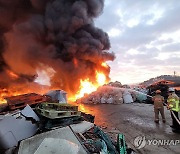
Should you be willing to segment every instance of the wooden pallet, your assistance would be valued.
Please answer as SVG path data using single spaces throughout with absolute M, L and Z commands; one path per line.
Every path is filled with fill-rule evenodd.
M 18 96 L 14 96 L 6 98 L 9 109 L 12 110 L 23 108 L 28 104 L 29 105 L 34 105 L 40 103 L 51 101 L 51 98 L 50 97 L 37 94 L 33 93 L 29 93 L 29 94 L 20 95 Z

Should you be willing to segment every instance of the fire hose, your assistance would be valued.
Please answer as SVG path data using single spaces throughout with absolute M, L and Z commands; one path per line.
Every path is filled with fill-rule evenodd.
M 180 126 L 180 121 L 179 120 L 174 113 L 174 111 L 173 113 L 171 109 L 170 111 L 171 113 L 178 123 Z M 152 96 L 145 94 L 141 92 L 140 93 L 152 98 Z M 168 109 L 168 106 L 165 102 L 164 104 Z
M 171 113 L 178 123 L 180 126 L 180 121 L 179 120 L 174 113 L 174 111 L 173 113 L 171 109 L 170 111 Z M 134 91 L 136 91 L 134 92 L 140 93 L 147 96 L 152 98 L 153 97 L 142 92 L 137 91 L 132 89 L 129 90 Z M 168 109 L 168 106 L 165 102 L 164 104 Z M 123 88 L 118 88 L 121 89 L 125 89 Z
M 175 115 L 174 112 L 170 111 L 178 123 L 180 126 L 180 122 Z
M 180 126 L 180 121 L 179 120 L 174 113 L 174 111 L 173 113 L 171 109 L 170 111 L 171 113 L 178 123 Z M 168 109 L 168 105 L 166 103 L 162 103 L 167 107 Z M 152 98 L 152 96 L 148 95 L 148 96 Z
M 174 113 L 175 112 L 173 112 L 170 110 L 171 113 L 178 123 L 180 126 L 180 121 L 179 120 Z M 169 106 L 165 103 L 164 103 L 167 108 Z

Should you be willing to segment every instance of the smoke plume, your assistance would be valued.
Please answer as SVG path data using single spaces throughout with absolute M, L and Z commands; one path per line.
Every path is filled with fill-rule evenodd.
M 110 69 L 109 67 L 102 67 L 100 63 L 111 60 L 114 60 L 114 54 L 108 52 L 110 45 L 108 35 L 100 29 L 96 27 L 93 20 L 102 13 L 104 5 L 104 0 L 0 0 L 0 86 L 6 88 L 11 86 L 9 85 L 25 85 L 34 82 L 38 74 L 36 71 L 42 69 L 47 70 L 48 68 L 53 69 L 55 73 L 51 77 L 51 87 L 65 90 L 73 95 L 77 91 L 80 83 L 80 79 L 88 78 L 93 81 L 95 78 L 96 71 L 101 71 L 108 77 Z M 8 75 L 9 70 L 19 77 L 16 78 Z

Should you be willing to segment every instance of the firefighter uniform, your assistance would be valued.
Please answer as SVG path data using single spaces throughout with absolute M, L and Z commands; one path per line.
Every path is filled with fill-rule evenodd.
M 164 108 L 163 104 L 164 102 L 164 97 L 159 94 L 161 93 L 157 92 L 156 91 L 156 95 L 152 98 L 152 100 L 154 103 L 154 108 L 155 118 L 155 122 L 159 122 L 159 111 L 162 117 L 162 121 L 165 122 L 166 120 L 165 121 Z
M 173 112 L 176 117 L 176 118 L 175 118 L 171 112 L 172 123 L 172 127 L 176 129 L 180 129 L 180 126 L 176 119 L 177 118 L 179 121 L 178 111 L 179 113 L 180 109 L 180 105 L 179 98 L 175 93 L 176 92 L 170 92 L 169 96 L 167 100 L 168 104 L 168 108 Z

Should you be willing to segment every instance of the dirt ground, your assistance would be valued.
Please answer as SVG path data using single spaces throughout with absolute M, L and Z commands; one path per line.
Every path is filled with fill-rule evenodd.
M 110 134 L 110 136 L 115 137 L 119 133 L 123 133 L 125 136 L 127 144 L 138 153 L 147 154 L 180 154 L 180 134 L 172 132 L 171 126 L 171 120 L 170 113 L 165 107 L 165 113 L 167 122 L 163 124 L 160 117 L 160 124 L 154 123 L 154 118 L 153 105 L 149 104 L 132 103 L 132 104 L 111 105 L 111 104 L 88 105 L 83 104 L 79 105 L 80 110 L 84 111 L 91 114 L 95 115 L 95 123 L 103 128 L 104 131 Z M 145 142 L 139 142 L 134 143 L 135 137 L 145 137 Z M 143 144 L 144 143 L 144 147 Z

